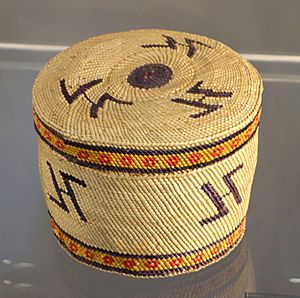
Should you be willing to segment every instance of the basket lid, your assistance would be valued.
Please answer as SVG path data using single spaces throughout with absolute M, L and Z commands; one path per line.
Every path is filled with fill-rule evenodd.
M 188 167 L 200 166 L 225 157 L 247 141 L 254 132 L 258 123 L 263 89 L 262 80 L 256 69 L 244 58 L 225 44 L 210 38 L 196 34 L 165 29 L 136 29 L 127 31 L 98 35 L 73 45 L 58 54 L 47 63 L 36 78 L 32 91 L 35 126 L 40 136 L 56 150 L 82 164 L 98 168 L 143 171 L 171 171 Z

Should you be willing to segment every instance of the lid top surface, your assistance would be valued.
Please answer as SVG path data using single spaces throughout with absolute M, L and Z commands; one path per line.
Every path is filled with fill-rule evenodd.
M 34 110 L 43 122 L 69 140 L 98 145 L 117 145 L 141 148 L 176 147 L 205 143 L 214 141 L 238 130 L 253 120 L 259 110 L 263 88 L 261 78 L 256 69 L 246 60 L 226 45 L 216 40 L 195 34 L 164 29 L 138 29 L 95 36 L 71 46 L 54 57 L 47 63 L 36 78 L 32 92 Z

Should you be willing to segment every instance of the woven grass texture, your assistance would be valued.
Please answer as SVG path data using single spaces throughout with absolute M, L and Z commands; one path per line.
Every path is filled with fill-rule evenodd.
M 38 159 L 42 188 L 53 232 L 61 246 L 76 260 L 98 269 L 134 277 L 166 277 L 200 270 L 222 259 L 236 247 L 243 237 L 246 226 L 246 217 L 257 160 L 258 148 L 258 136 L 263 88 L 262 80 L 258 72 L 250 63 L 229 47 L 221 42 L 204 36 L 166 29 L 136 29 L 94 36 L 71 46 L 54 57 L 45 65 L 36 78 L 32 91 L 33 114 L 34 124 L 38 137 Z

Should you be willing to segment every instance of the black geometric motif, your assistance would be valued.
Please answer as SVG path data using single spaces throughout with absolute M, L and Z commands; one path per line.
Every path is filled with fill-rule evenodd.
M 214 205 L 217 209 L 218 213 L 213 216 L 204 219 L 199 222 L 202 225 L 204 225 L 214 221 L 228 214 L 229 212 L 228 208 L 226 207 L 224 201 L 221 199 L 223 198 L 231 194 L 232 194 L 237 204 L 240 204 L 242 201 L 242 199 L 237 187 L 232 179 L 232 176 L 239 170 L 243 168 L 243 164 L 240 164 L 240 165 L 230 172 L 222 177 L 224 181 L 230 192 L 222 196 L 219 194 L 210 182 L 208 182 L 202 185 L 201 188 L 207 195 L 210 198 Z
M 164 47 L 172 49 L 177 49 L 177 45 L 181 45 L 187 47 L 188 47 L 188 49 L 187 56 L 191 58 L 195 53 L 197 49 L 195 46 L 195 45 L 199 45 L 207 47 L 212 49 L 212 47 L 211 46 L 199 41 L 195 41 L 195 40 L 189 38 L 185 38 L 185 40 L 186 44 L 183 44 L 176 41 L 173 37 L 166 35 L 163 34 L 162 37 L 163 35 L 166 39 L 166 45 L 154 44 L 143 45 L 141 46 L 145 48 L 160 47 Z
M 198 81 L 195 85 L 186 91 L 188 93 L 196 94 L 200 94 L 203 96 L 198 101 L 188 100 L 180 98 L 175 98 L 171 99 L 172 102 L 184 104 L 204 109 L 205 110 L 199 113 L 190 115 L 190 117 L 194 118 L 198 118 L 209 114 L 223 107 L 221 104 L 208 104 L 203 102 L 206 98 L 207 97 L 216 97 L 214 98 L 223 97 L 231 97 L 233 93 L 231 92 L 218 92 L 214 91 L 211 89 L 206 89 L 200 88 L 200 87 L 203 82 L 204 81 Z
M 172 69 L 168 66 L 161 63 L 152 63 L 148 64 L 145 64 L 134 69 L 127 77 L 127 81 L 130 85 L 134 87 L 148 89 L 153 88 L 160 87 L 168 83 L 171 78 L 173 73 Z
M 48 198 L 63 210 L 68 213 L 70 212 L 68 207 L 63 198 L 62 193 L 63 193 L 69 197 L 73 205 L 79 216 L 82 221 L 87 222 L 87 220 L 80 207 L 76 199 L 75 193 L 74 192 L 71 186 L 70 182 L 74 182 L 82 187 L 86 187 L 86 183 L 84 181 L 77 178 L 64 172 L 60 171 L 59 172 L 66 188 L 66 190 L 60 188 L 51 164 L 48 161 L 46 162 L 49 168 L 53 184 L 58 197 L 58 199 L 56 199 L 48 193 Z
M 107 93 L 102 94 L 99 99 L 95 104 L 87 95 L 86 92 L 88 90 L 99 83 L 103 81 L 101 80 L 103 79 L 93 80 L 80 86 L 79 87 L 74 93 L 70 94 L 67 89 L 65 84 L 65 80 L 63 79 L 61 80 L 60 81 L 60 85 L 61 91 L 64 97 L 69 104 L 71 104 L 81 95 L 83 95 L 85 100 L 86 100 L 91 104 L 90 113 L 90 117 L 95 118 L 99 117 L 97 116 L 99 108 L 103 108 L 105 101 L 108 100 L 115 102 L 119 104 L 132 104 L 132 102 L 125 102 L 114 97 Z
M 85 92 L 94 86 L 102 82 L 102 79 L 93 80 L 89 82 L 79 86 L 79 87 L 74 93 L 70 94 L 66 88 L 65 79 L 61 79 L 63 80 L 60 80 L 60 85 L 61 91 L 65 98 L 69 104 L 73 103 L 73 101 L 77 99 L 80 95 L 85 94 Z

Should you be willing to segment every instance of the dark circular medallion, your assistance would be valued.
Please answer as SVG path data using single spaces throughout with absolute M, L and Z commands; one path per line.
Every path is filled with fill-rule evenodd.
M 148 89 L 162 86 L 166 84 L 171 79 L 173 72 L 171 68 L 163 64 L 145 64 L 134 69 L 127 78 L 128 83 L 134 87 L 143 88 Z

